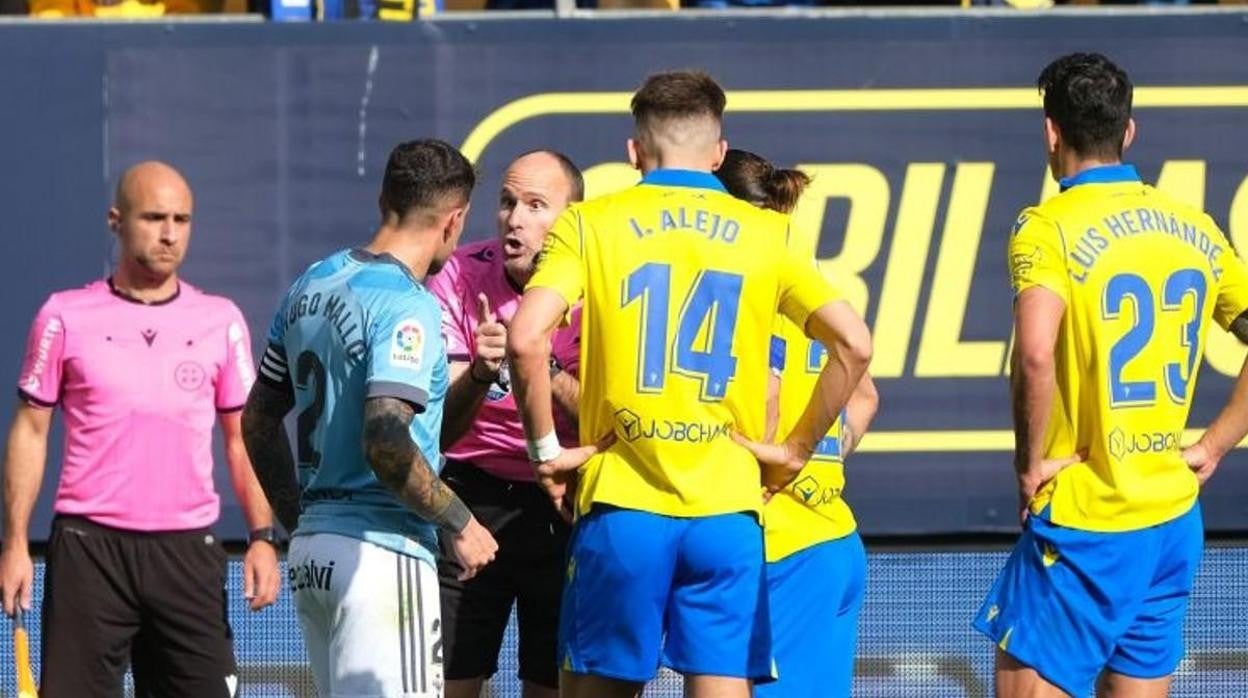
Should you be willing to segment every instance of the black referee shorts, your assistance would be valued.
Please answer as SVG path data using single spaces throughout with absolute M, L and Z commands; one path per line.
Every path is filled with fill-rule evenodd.
M 123 674 L 131 664 L 138 698 L 230 698 L 237 688 L 237 671 L 225 603 L 226 552 L 208 529 L 157 533 L 132 532 L 105 527 L 80 517 L 58 516 L 54 521 L 48 549 L 43 613 L 41 693 L 42 698 L 116 698 L 122 694 Z
M 504 481 L 467 463 L 448 461 L 442 471 L 442 479 L 460 496 L 481 524 L 491 531 L 499 546 L 495 560 L 466 583 L 455 579 L 461 571 L 448 544 L 450 539 L 444 534 L 438 568 L 441 591 L 445 678 L 449 680 L 488 678 L 497 671 L 498 657 L 513 602 L 517 611 L 519 630 L 519 679 L 552 688 L 558 685 L 556 650 L 560 603 L 570 530 L 537 484 Z

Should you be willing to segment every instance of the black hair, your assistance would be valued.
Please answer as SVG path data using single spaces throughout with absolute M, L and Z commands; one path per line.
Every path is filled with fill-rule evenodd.
M 667 125 L 700 118 L 710 118 L 717 124 L 721 124 L 726 102 L 726 96 L 723 90 L 708 73 L 698 70 L 680 70 L 649 75 L 630 101 L 638 135 L 650 134 Z
M 1073 151 L 1082 156 L 1121 159 L 1124 137 L 1132 110 L 1133 87 L 1127 73 L 1103 55 L 1096 53 L 1073 53 L 1053 61 L 1040 74 L 1036 84 L 1042 94 L 1045 114 L 1057 126 L 1063 140 Z
M 463 205 L 468 202 L 476 180 L 476 175 L 471 164 L 456 148 L 442 141 L 434 139 L 423 139 L 401 143 L 393 149 L 388 160 L 382 185 L 381 202 L 384 213 L 395 213 L 401 218 L 414 211 L 430 211 L 449 201 L 452 206 Z

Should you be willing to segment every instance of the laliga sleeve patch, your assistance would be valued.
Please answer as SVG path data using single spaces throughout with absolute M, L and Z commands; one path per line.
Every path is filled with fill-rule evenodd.
M 392 339 L 390 357 L 390 366 L 412 370 L 419 370 L 422 364 L 422 357 L 426 334 L 422 324 L 418 319 L 411 318 L 398 322 Z
M 1045 261 L 1043 253 L 1039 246 L 1016 243 L 1010 257 L 1010 262 L 1012 282 L 1015 292 L 1026 283 L 1031 282 L 1036 266 Z

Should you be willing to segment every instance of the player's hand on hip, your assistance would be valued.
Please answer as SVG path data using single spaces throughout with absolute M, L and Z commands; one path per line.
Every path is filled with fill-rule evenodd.
M 496 377 L 501 369 L 506 354 L 507 332 L 506 328 L 491 310 L 488 299 L 484 294 L 477 294 L 477 324 L 474 335 L 476 356 L 475 361 L 482 365 L 481 369 L 489 372 L 491 377 Z
M 33 564 L 27 548 L 24 544 L 11 546 L 6 545 L 0 555 L 0 592 L 3 598 L 3 609 L 5 614 L 13 616 L 18 606 L 25 610 L 30 610 L 34 573 Z
M 243 567 L 244 581 L 244 598 L 248 601 L 251 611 L 258 611 L 274 603 L 278 597 L 281 585 L 281 578 L 276 547 L 264 541 L 255 541 L 250 544 L 245 554 Z
M 574 448 L 563 449 L 558 456 L 550 461 L 535 464 L 537 482 L 547 494 L 556 510 L 567 520 L 571 521 L 573 511 L 569 496 L 569 483 L 573 482 L 578 470 L 593 456 L 608 449 L 616 440 L 614 432 L 610 432 L 593 444 Z
M 765 489 L 764 500 L 769 500 L 770 496 L 784 489 L 795 479 L 809 460 L 810 454 L 787 442 L 773 444 L 760 442 L 749 439 L 734 431 L 731 435 L 734 442 L 750 451 L 759 464 L 761 472 L 761 483 Z
M 1220 458 L 1213 455 L 1207 447 L 1198 442 L 1182 451 L 1181 456 L 1188 466 L 1197 476 L 1199 483 L 1203 486 L 1214 473 L 1220 462 Z
M 452 547 L 456 560 L 463 571 L 457 576 L 460 581 L 465 581 L 472 578 L 494 559 L 498 548 L 497 542 L 489 531 L 478 522 L 476 518 L 472 517 L 464 528 L 452 538 Z
M 574 503 L 576 484 L 576 471 L 572 471 L 570 477 L 556 481 L 550 479 L 544 480 L 539 476 L 539 483 L 548 496 L 555 509 L 564 520 L 571 523 L 574 517 Z
M 1084 461 L 1084 454 L 1077 453 L 1068 457 L 1044 459 L 1038 464 L 1028 468 L 1023 472 L 1018 474 L 1018 480 L 1020 504 L 1020 522 L 1025 522 L 1029 512 L 1031 504 L 1037 493 L 1064 469 L 1074 464 Z

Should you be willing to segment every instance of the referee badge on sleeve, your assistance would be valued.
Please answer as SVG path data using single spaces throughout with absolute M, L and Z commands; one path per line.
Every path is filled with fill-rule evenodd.
M 243 340 L 245 336 L 242 327 L 236 322 L 232 322 L 227 329 L 227 340 L 233 351 L 233 359 L 244 390 L 249 391 L 255 381 L 256 377 L 249 346 Z

